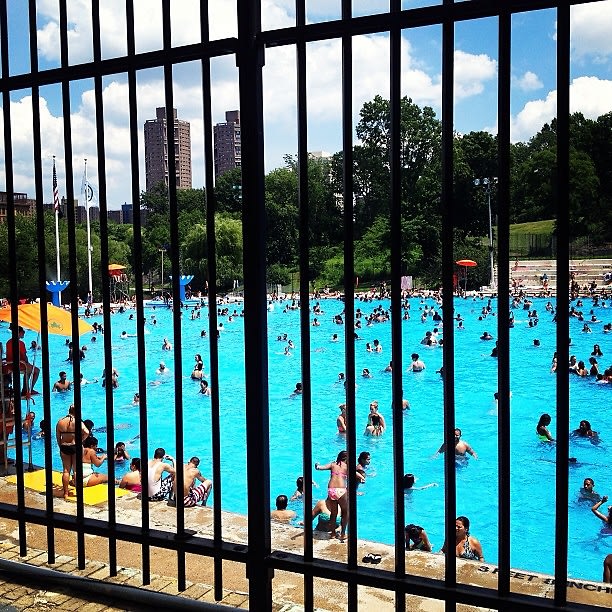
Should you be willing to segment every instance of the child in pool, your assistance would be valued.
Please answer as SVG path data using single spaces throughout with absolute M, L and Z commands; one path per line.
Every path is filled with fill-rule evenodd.
M 125 461 L 130 459 L 129 453 L 126 450 L 124 442 L 117 442 L 115 449 L 114 461 L 117 463 L 121 463 Z

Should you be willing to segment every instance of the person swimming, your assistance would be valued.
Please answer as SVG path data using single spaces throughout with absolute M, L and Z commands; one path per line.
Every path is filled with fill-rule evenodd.
M 538 438 L 542 441 L 555 441 L 548 429 L 552 419 L 550 415 L 545 413 L 540 416 L 539 422 L 536 427 L 536 431 Z

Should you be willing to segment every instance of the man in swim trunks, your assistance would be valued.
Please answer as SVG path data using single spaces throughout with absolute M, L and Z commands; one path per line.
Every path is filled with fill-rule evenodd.
M 71 476 L 71 472 L 74 478 L 76 470 L 76 441 L 75 436 L 76 420 L 75 416 L 76 410 L 74 404 L 72 404 L 67 415 L 58 420 L 56 427 L 56 437 L 60 452 L 63 467 L 62 478 L 62 483 L 64 499 L 69 497 L 69 483 Z M 90 432 L 88 428 L 81 421 L 81 433 L 83 442 L 89 436 Z
M 194 507 L 199 504 L 206 506 L 207 500 L 212 488 L 212 481 L 204 477 L 199 470 L 200 459 L 194 455 L 184 467 L 184 507 Z M 197 480 L 202 483 L 195 487 L 195 480 Z
M 148 497 L 149 501 L 162 501 L 169 497 L 173 491 L 175 475 L 174 458 L 166 454 L 165 449 L 161 448 L 157 448 L 154 453 L 154 458 L 148 461 Z M 168 472 L 168 476 L 162 478 L 163 472 Z M 167 459 L 171 464 L 163 462 Z

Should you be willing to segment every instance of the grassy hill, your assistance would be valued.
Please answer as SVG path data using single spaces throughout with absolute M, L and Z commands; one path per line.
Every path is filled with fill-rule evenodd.
M 514 224 L 510 225 L 510 235 L 517 234 L 549 235 L 553 233 L 554 225 L 554 220 L 544 220 L 538 221 Z

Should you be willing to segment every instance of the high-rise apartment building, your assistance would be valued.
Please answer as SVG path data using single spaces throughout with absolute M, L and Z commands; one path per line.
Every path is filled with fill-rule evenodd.
M 146 190 L 150 191 L 153 187 L 162 181 L 168 186 L 168 147 L 166 111 L 165 107 L 157 107 L 156 112 L 156 118 L 145 122 L 144 127 Z M 176 168 L 176 186 L 180 189 L 190 189 L 192 185 L 190 122 L 177 119 L 177 110 L 173 108 L 174 124 L 174 152 Z
M 227 171 L 241 166 L 241 138 L 240 111 L 234 110 L 225 112 L 226 123 L 217 123 L 213 128 L 214 136 L 214 156 L 215 178 L 217 178 Z

